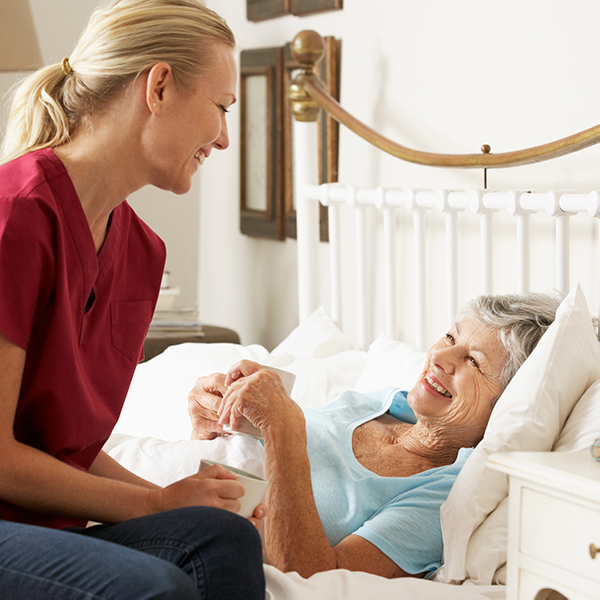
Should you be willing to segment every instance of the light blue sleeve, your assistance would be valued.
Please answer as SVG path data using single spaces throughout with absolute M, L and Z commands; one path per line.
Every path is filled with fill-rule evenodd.
M 373 544 L 407 573 L 414 574 L 435 570 L 441 566 L 443 555 L 443 541 L 440 517 L 440 507 L 446 499 L 460 469 L 472 450 L 462 448 L 455 464 L 414 476 L 410 479 L 423 477 L 423 482 L 402 493 L 384 506 L 359 528 L 354 533 Z

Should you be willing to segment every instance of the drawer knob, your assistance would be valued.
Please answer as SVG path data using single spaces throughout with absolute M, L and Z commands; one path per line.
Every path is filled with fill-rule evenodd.
M 594 543 L 591 543 L 589 548 L 589 552 L 592 559 L 595 559 L 596 555 L 596 554 L 600 553 L 600 547 L 596 547 Z

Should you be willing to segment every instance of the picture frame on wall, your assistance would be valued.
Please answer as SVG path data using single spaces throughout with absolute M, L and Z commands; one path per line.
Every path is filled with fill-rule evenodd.
M 279 47 L 245 50 L 241 52 L 240 64 L 241 156 L 240 225 L 242 233 L 253 236 L 284 240 L 283 163 L 283 140 L 281 135 L 283 120 L 283 49 Z
M 291 51 L 291 42 L 284 47 L 283 60 L 283 83 L 286 96 L 284 100 L 283 130 L 284 162 L 285 237 L 296 238 L 296 217 L 293 172 L 293 118 L 290 101 L 287 97 L 287 90 L 300 66 L 295 60 Z M 339 123 L 321 110 L 318 119 L 318 150 L 319 184 L 338 182 L 339 142 Z M 339 83 L 341 42 L 332 36 L 324 37 L 325 49 L 323 58 L 316 66 L 316 73 L 324 84 L 328 93 L 339 101 Z M 328 241 L 328 215 L 326 207 L 320 206 L 320 241 Z
M 293 15 L 300 16 L 333 10 L 339 10 L 343 9 L 343 0 L 291 0 L 291 12 Z
M 272 18 L 283 16 L 287 14 L 291 14 L 291 0 L 246 0 L 247 8 L 247 19 L 251 21 L 260 21 Z

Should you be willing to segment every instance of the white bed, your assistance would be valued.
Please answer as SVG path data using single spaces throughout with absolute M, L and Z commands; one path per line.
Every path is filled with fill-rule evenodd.
M 562 192 L 491 192 L 484 190 L 381 190 L 309 185 L 301 188 L 303 200 L 298 202 L 299 294 L 300 325 L 272 351 L 258 345 L 210 344 L 185 344 L 168 348 L 163 354 L 138 366 L 124 409 L 106 450 L 127 468 L 162 486 L 197 471 L 201 458 L 209 458 L 262 474 L 262 447 L 255 439 L 240 435 L 209 441 L 189 441 L 191 427 L 187 413 L 187 394 L 199 376 L 225 370 L 239 359 L 247 358 L 298 374 L 292 396 L 303 407 L 318 407 L 346 390 L 368 391 L 394 385 L 410 390 L 421 368 L 426 346 L 442 334 L 461 297 L 473 295 L 474 288 L 488 293 L 496 282 L 492 269 L 493 259 L 505 254 L 517 264 L 515 283 L 500 291 L 545 290 L 556 287 L 568 293 L 553 324 L 496 405 L 485 436 L 466 463 L 441 511 L 445 549 L 444 564 L 431 581 L 412 579 L 389 580 L 363 573 L 331 571 L 305 579 L 265 566 L 269 599 L 354 600 L 391 597 L 430 600 L 504 598 L 507 526 L 507 477 L 484 466 L 489 453 L 515 450 L 587 452 L 600 432 L 600 349 L 587 304 L 598 296 L 597 264 L 599 193 L 574 194 Z M 469 278 L 464 292 L 455 287 L 459 279 L 455 236 L 473 234 L 473 229 L 480 230 L 475 253 L 481 256 L 481 274 L 474 285 Z M 556 232 L 555 261 L 530 246 L 530 220 L 536 215 L 553 219 L 552 227 Z M 353 266 L 342 267 L 343 249 L 326 267 L 317 261 L 348 228 L 347 221 L 357 224 L 355 236 L 341 243 L 358 248 Z M 330 206 L 331 244 L 319 246 L 317 199 Z M 406 229 L 406 214 L 412 222 L 413 251 L 402 255 L 395 248 L 405 243 L 391 232 L 397 226 Z M 339 301 L 348 293 L 357 294 L 358 319 L 352 321 Z M 426 264 L 423 249 L 441 244 L 445 260 Z M 297 181 L 314 184 L 311 166 L 298 159 Z M 315 138 L 315 133 L 301 127 L 294 132 L 298 142 L 295 152 Z M 381 271 L 394 281 L 402 276 L 403 286 L 375 283 L 373 273 Z M 585 268 L 569 272 L 569 255 L 582 254 Z M 552 277 L 542 285 L 538 280 L 547 272 L 548 261 L 557 264 Z M 366 219 L 366 211 L 375 211 L 383 218 L 380 226 Z M 432 288 L 442 280 L 435 272 L 442 264 L 444 295 Z M 358 245 L 368 232 L 382 244 Z M 335 283 L 331 290 L 319 291 L 317 282 L 324 279 Z M 465 214 L 466 233 L 461 234 L 456 215 Z M 346 206 L 356 218 L 338 214 L 337 204 Z M 356 272 L 359 283 L 347 284 L 347 271 Z M 499 230 L 493 230 L 493 215 L 502 213 Z M 516 235 L 506 225 L 505 218 L 514 219 Z M 570 216 L 577 233 L 569 237 Z M 534 256 L 543 254 L 540 266 L 533 264 Z M 428 238 L 427 214 L 434 238 Z M 407 272 L 415 277 L 409 286 Z M 374 305 L 380 295 L 383 307 Z

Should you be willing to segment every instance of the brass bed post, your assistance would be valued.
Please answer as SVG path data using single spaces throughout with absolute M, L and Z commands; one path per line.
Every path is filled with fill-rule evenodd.
M 296 36 L 292 43 L 291 50 L 294 57 L 300 65 L 300 73 L 295 76 L 288 89 L 292 115 L 297 123 L 293 123 L 294 189 L 298 191 L 296 202 L 296 220 L 298 249 L 298 309 L 300 322 L 304 321 L 319 305 L 318 274 L 319 219 L 319 201 L 304 194 L 304 187 L 319 182 L 315 172 L 317 147 L 317 120 L 321 109 L 314 99 L 310 97 L 305 88 L 305 78 L 316 78 L 312 68 L 321 60 L 324 50 L 324 42 L 320 35 L 315 32 L 307 32 L 303 37 Z
M 317 120 L 321 108 L 314 98 L 307 91 L 305 84 L 308 79 L 320 81 L 314 72 L 314 68 L 323 57 L 325 45 L 322 37 L 317 32 L 307 30 L 300 33 L 294 38 L 291 48 L 293 56 L 300 65 L 301 73 L 297 74 L 291 83 L 288 92 L 291 103 L 293 116 L 297 121 L 306 122 L 313 122 Z

